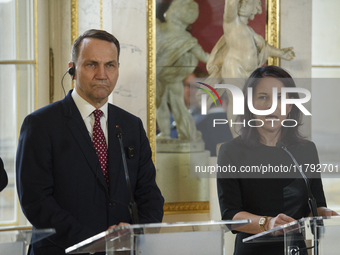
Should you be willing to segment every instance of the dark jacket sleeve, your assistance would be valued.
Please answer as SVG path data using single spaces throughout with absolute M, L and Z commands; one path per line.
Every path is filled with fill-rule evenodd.
M 8 183 L 8 179 L 6 171 L 5 171 L 3 162 L 1 158 L 0 159 L 0 192 L 6 187 Z

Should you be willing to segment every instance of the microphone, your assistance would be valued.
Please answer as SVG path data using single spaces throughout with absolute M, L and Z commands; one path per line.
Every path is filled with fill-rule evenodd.
M 276 145 L 277 148 L 280 149 L 284 150 L 291 158 L 297 168 L 302 176 L 306 184 L 307 189 L 308 193 L 308 204 L 313 217 L 317 217 L 318 216 L 317 209 L 316 201 L 311 191 L 310 183 L 309 180 L 303 172 L 301 168 L 298 163 L 294 157 L 291 153 L 282 142 L 277 142 Z
M 129 208 L 130 214 L 132 218 L 132 224 L 139 224 L 138 210 L 137 207 L 136 203 L 133 197 L 130 180 L 127 166 L 125 153 L 122 140 L 122 130 L 117 124 L 116 129 L 116 136 L 118 139 L 120 143 L 121 152 L 122 156 L 123 164 L 126 180 L 128 190 L 130 197 L 130 203 Z

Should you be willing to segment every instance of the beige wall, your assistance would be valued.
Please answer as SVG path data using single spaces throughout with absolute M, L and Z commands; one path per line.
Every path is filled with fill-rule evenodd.
M 320 78 L 313 84 L 312 91 L 312 138 L 317 146 L 321 163 L 340 165 L 339 157 L 340 153 L 340 102 L 339 98 L 340 92 L 339 80 L 333 80 L 330 78 L 340 78 L 340 36 L 339 29 L 340 19 L 339 15 L 340 5 L 340 1 L 328 0 L 313 0 L 313 10 L 312 15 L 313 19 L 312 28 L 312 78 Z M 326 198 L 329 207 L 338 211 L 340 210 L 340 178 L 334 178 L 334 175 L 324 175 L 323 181 Z

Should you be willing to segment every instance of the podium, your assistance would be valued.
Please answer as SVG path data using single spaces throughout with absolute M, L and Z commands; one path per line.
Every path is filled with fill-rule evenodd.
M 27 246 L 45 238 L 55 233 L 55 229 L 44 229 L 36 230 L 38 229 L 32 230 L 32 226 L 16 227 L 4 227 L 0 228 L 0 247 L 1 255 L 27 254 Z
M 255 235 L 244 239 L 242 241 L 248 243 L 261 242 L 284 242 L 284 255 L 335 255 L 340 254 L 340 216 L 332 216 L 330 217 L 316 217 L 304 218 Z
M 187 222 L 179 223 L 159 223 L 121 226 L 111 230 L 100 233 L 73 246 L 66 249 L 66 253 L 70 254 L 104 252 L 108 255 L 119 254 L 159 255 L 160 254 L 164 255 L 173 254 L 179 255 L 196 254 L 224 254 L 224 234 L 229 231 L 233 230 L 250 223 L 250 220 L 243 220 L 233 221 L 228 221 Z

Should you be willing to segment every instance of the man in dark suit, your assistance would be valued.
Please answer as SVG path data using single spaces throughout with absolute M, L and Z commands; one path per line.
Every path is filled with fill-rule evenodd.
M 119 62 L 119 43 L 113 35 L 101 30 L 88 30 L 74 42 L 72 50 L 72 60 L 69 64 L 69 72 L 75 81 L 75 88 L 63 99 L 38 110 L 27 116 L 22 126 L 17 153 L 17 185 L 20 202 L 24 213 L 35 228 L 55 228 L 56 234 L 32 245 L 30 254 L 65 254 L 64 249 L 111 227 L 132 223 L 128 207 L 130 200 L 124 172 L 120 145 L 115 133 L 118 125 L 123 131 L 123 143 L 128 154 L 127 161 L 132 190 L 138 209 L 140 223 L 162 222 L 164 200 L 155 181 L 155 170 L 151 157 L 151 149 L 140 119 L 121 109 L 108 103 L 108 97 L 114 89 L 118 78 Z M 98 136 L 105 146 L 98 144 Z M 101 114 L 94 116 L 96 110 L 100 110 Z
M 0 159 L 0 192 L 6 187 L 8 183 L 8 179 L 6 171 L 5 171 L 3 162 L 1 158 Z

